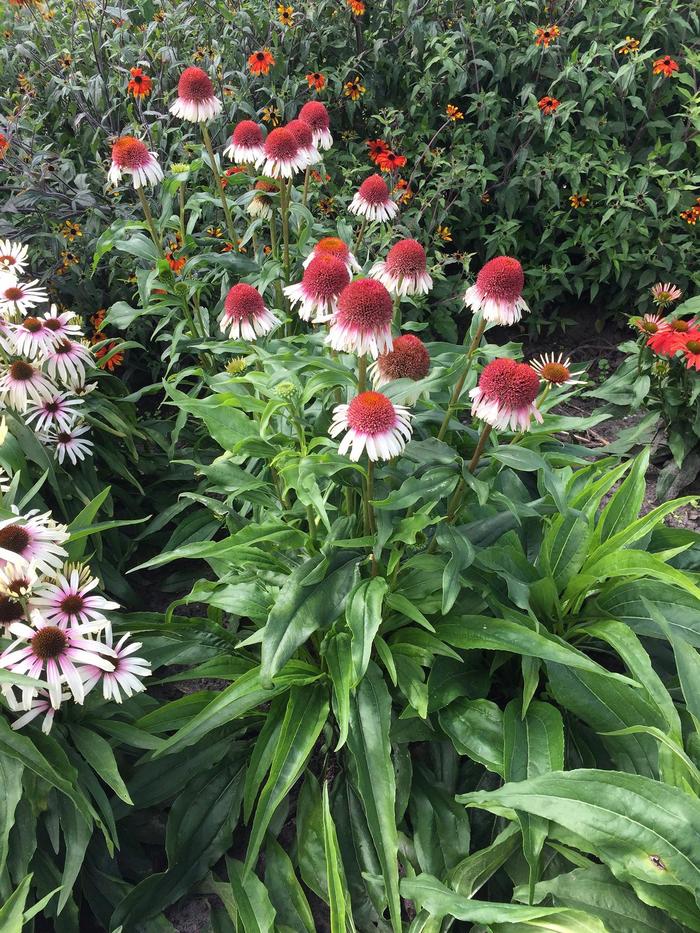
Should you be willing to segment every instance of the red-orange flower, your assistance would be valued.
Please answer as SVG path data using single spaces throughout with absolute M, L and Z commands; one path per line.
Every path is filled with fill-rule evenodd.
M 667 54 L 653 62 L 653 75 L 663 74 L 664 76 L 669 77 L 675 72 L 679 71 L 679 64 Z
M 269 49 L 266 48 L 255 52 L 248 57 L 248 66 L 252 74 L 261 74 L 265 75 L 269 74 L 270 68 L 275 65 L 275 60 Z
M 323 90 L 326 84 L 326 78 L 322 73 L 314 72 L 306 75 L 307 82 L 310 89 Z
M 144 73 L 142 69 L 137 67 L 130 69 L 131 78 L 127 87 L 127 93 L 131 93 L 135 98 L 142 97 L 147 97 L 152 92 L 152 79 L 148 75 Z
M 366 9 L 365 4 L 362 0 L 346 0 L 348 6 L 353 14 L 358 17 L 364 15 Z
M 109 343 L 97 350 L 93 351 L 98 362 L 97 367 L 109 371 L 113 371 L 123 364 L 124 356 L 122 352 L 115 353 L 106 360 L 103 359 L 109 354 L 119 345 L 116 340 Z M 94 338 L 93 343 L 103 340 L 102 336 Z
M 535 44 L 538 46 L 544 46 L 546 49 L 560 34 L 560 28 L 556 25 L 548 25 L 550 26 L 536 28 L 535 33 Z
M 389 172 L 396 170 L 406 165 L 407 160 L 405 156 L 400 155 L 391 150 L 379 154 L 376 159 L 376 163 L 382 171 Z
M 187 261 L 187 257 L 175 258 L 172 253 L 173 252 L 167 251 L 165 257 L 168 263 L 173 272 L 177 275 L 182 271 Z
M 368 154 L 370 161 L 376 164 L 380 156 L 391 151 L 389 146 L 383 139 L 377 139 L 375 140 L 367 140 L 366 144 L 368 148 Z
M 689 341 L 700 341 L 700 331 L 695 327 L 696 321 L 678 319 L 671 321 L 663 320 L 659 326 L 657 332 L 651 335 L 647 342 L 647 346 L 659 355 L 672 356 Z
M 9 141 L 4 134 L 0 133 L 0 161 L 4 158 L 7 151 L 9 147 Z
M 561 102 L 557 99 L 549 96 L 543 96 L 538 102 L 538 106 L 544 116 L 553 114 L 560 105 Z
M 686 336 L 681 345 L 681 349 L 688 369 L 694 368 L 700 372 L 700 337 Z

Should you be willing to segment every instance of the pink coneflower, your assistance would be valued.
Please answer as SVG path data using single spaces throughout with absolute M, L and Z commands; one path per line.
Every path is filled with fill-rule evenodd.
M 427 377 L 430 369 L 430 356 L 423 342 L 413 334 L 404 334 L 393 340 L 393 349 L 388 353 L 379 356 L 377 360 L 370 365 L 369 371 L 374 387 L 378 389 L 385 384 L 401 379 L 409 379 L 413 381 L 418 381 Z M 405 397 L 407 404 L 412 405 L 416 403 L 421 393 L 408 392 Z
M 38 285 L 38 279 L 24 283 L 17 280 L 12 272 L 0 272 L 0 312 L 5 311 L 25 313 L 29 309 L 48 300 L 47 290 Z
M 571 373 L 571 359 L 560 353 L 557 357 L 553 353 L 543 355 L 531 361 L 530 365 L 542 381 L 551 385 L 565 385 L 582 384 L 586 380 L 576 378 L 580 373 Z
M 540 383 L 537 373 L 531 366 L 508 358 L 498 358 L 489 363 L 482 372 L 477 387 L 469 391 L 472 398 L 472 414 L 498 430 L 507 429 L 526 431 L 529 427 L 532 416 L 540 423 L 544 419 L 534 403 L 539 391 Z
M 379 261 L 374 264 L 369 272 L 370 276 L 382 282 L 392 295 L 423 295 L 428 293 L 432 287 L 432 277 L 427 273 L 425 249 L 414 239 L 405 239 L 396 243 L 390 250 L 385 261 Z
M 287 124 L 285 128 L 292 134 L 306 163 L 306 168 L 318 162 L 321 158 L 317 147 L 314 142 L 313 132 L 310 126 L 304 121 L 300 119 L 294 119 Z
M 641 317 L 634 317 L 630 319 L 631 325 L 644 334 L 648 336 L 657 333 L 664 319 L 658 314 L 651 314 L 647 313 Z
M 76 418 L 77 414 L 76 408 L 84 403 L 81 399 L 71 397 L 67 394 L 57 393 L 28 407 L 25 417 L 25 423 L 30 424 L 35 420 L 34 430 L 38 432 L 44 431 L 54 428 L 61 430 L 67 430 Z
M 662 309 L 676 301 L 682 296 L 682 290 L 672 283 L 656 283 L 650 290 L 654 303 Z
M 178 97 L 169 109 L 173 115 L 193 123 L 205 122 L 217 116 L 223 110 L 221 101 L 216 97 L 211 79 L 202 69 L 193 66 L 185 69 L 181 75 L 178 84 Z
M 349 273 L 361 271 L 361 267 L 345 242 L 341 239 L 337 237 L 324 237 L 314 246 L 309 256 L 304 260 L 303 265 L 306 268 L 318 255 L 325 254 L 330 255 L 342 260 L 345 264 Z
M 298 305 L 298 314 L 301 319 L 307 321 L 311 320 L 315 323 L 321 323 L 330 319 L 336 310 L 340 294 L 350 281 L 350 275 L 344 261 L 329 254 L 319 254 L 306 268 L 301 282 L 284 288 L 284 294 L 289 298 L 292 305 Z
M 83 437 L 91 431 L 87 425 L 72 425 L 67 428 L 59 429 L 42 434 L 41 439 L 44 444 L 55 447 L 55 457 L 61 465 L 67 457 L 73 465 L 77 465 L 78 460 L 84 460 L 86 456 L 92 456 L 93 442 Z
M 113 145 L 112 149 L 111 164 L 108 174 L 108 180 L 113 185 L 118 185 L 123 175 L 132 175 L 134 190 L 150 184 L 154 185 L 161 181 L 164 176 L 156 155 L 141 141 L 131 135 L 125 135 L 118 139 Z
M 104 700 L 112 700 L 118 703 L 122 702 L 121 690 L 127 698 L 146 689 L 140 679 L 151 675 L 151 666 L 148 660 L 138 657 L 132 657 L 133 653 L 141 648 L 142 644 L 138 642 L 126 644 L 127 639 L 131 637 L 129 633 L 125 633 L 114 647 L 114 656 L 110 658 L 114 664 L 114 670 L 104 672 L 97 666 L 88 666 L 82 669 L 82 673 L 86 675 L 85 684 L 85 693 L 89 692 L 102 677 L 103 694 Z M 112 638 L 111 633 L 107 633 L 105 639 L 108 645 L 112 647 Z
M 19 324 L 8 324 L 16 354 L 32 359 L 47 352 L 56 342 L 56 338 L 53 332 L 45 326 L 45 322 L 43 318 L 27 316 Z
M 63 339 L 46 353 L 46 368 L 50 377 L 59 379 L 68 384 L 84 381 L 86 368 L 92 366 L 93 358 L 90 349 L 81 343 L 67 339 Z
M 79 336 L 83 333 L 72 312 L 58 312 L 56 305 L 51 305 L 50 311 L 43 315 L 44 326 L 57 338 Z
M 524 283 L 524 273 L 521 265 L 516 259 L 505 256 L 499 256 L 486 263 L 478 273 L 476 283 L 468 289 L 465 295 L 465 304 L 475 313 L 481 313 L 486 321 L 506 325 L 510 325 L 520 320 L 523 312 L 528 312 L 529 308 L 521 296 Z
M 330 131 L 330 120 L 328 112 L 325 106 L 319 101 L 310 101 L 301 108 L 299 115 L 299 119 L 309 125 L 312 131 L 314 143 L 319 149 L 324 150 L 330 149 L 333 143 L 333 138 Z
M 20 712 L 24 713 L 12 722 L 11 727 L 15 731 L 21 729 L 39 716 L 43 714 L 41 729 L 43 733 L 47 734 L 51 731 L 56 711 L 51 705 L 49 694 L 44 690 L 38 691 L 38 695 L 31 698 L 28 704 L 30 708 L 27 711 L 26 706 L 16 700 L 12 687 L 3 689 L 4 696 L 8 704 L 9 709 L 14 712 Z M 61 701 L 69 699 L 70 693 L 61 692 Z
M 242 120 L 234 128 L 229 146 L 224 149 L 224 153 L 234 162 L 249 163 L 255 163 L 264 156 L 264 137 L 263 128 L 257 123 L 251 120 Z
M 339 297 L 337 310 L 330 323 L 326 342 L 335 350 L 354 353 L 360 356 L 368 354 L 375 358 L 392 349 L 391 325 L 393 314 L 393 304 L 391 296 L 383 284 L 374 279 L 365 278 L 352 281 L 341 293 Z
M 0 241 L 0 270 L 8 270 L 18 274 L 22 274 L 28 261 L 27 257 L 28 251 L 27 246 L 17 242 L 6 239 Z
M 56 524 L 51 518 L 50 513 L 38 514 L 38 510 L 32 510 L 23 516 L 18 514 L 0 521 L 0 568 L 4 568 L 7 564 L 12 564 L 25 573 L 27 564 L 34 565 L 39 572 L 50 574 L 62 565 L 67 553 L 62 545 L 69 537 L 66 527 Z
M 403 451 L 412 434 L 410 419 L 411 415 L 406 407 L 394 405 L 385 395 L 372 391 L 366 391 L 356 396 L 350 403 L 336 406 L 329 431 L 330 437 L 335 437 L 343 431 L 347 431 L 339 445 L 338 454 L 343 455 L 349 452 L 349 458 L 353 461 L 358 461 L 365 449 L 371 461 L 392 459 Z
M 386 183 L 380 175 L 374 174 L 365 179 L 355 194 L 348 208 L 349 212 L 373 221 L 386 221 L 397 215 L 399 211 L 397 203 L 392 200 Z
M 64 679 L 75 701 L 80 704 L 84 703 L 85 691 L 80 671 L 80 665 L 89 665 L 107 672 L 113 670 L 114 664 L 108 659 L 115 654 L 111 647 L 88 636 L 100 631 L 103 627 L 102 623 L 94 622 L 80 624 L 68 629 L 63 629 L 45 620 L 37 613 L 33 613 L 31 626 L 21 621 L 10 624 L 10 633 L 16 638 L 0 656 L 0 668 L 37 679 L 45 671 L 48 690 L 52 708 L 59 709 L 62 697 L 62 684 Z M 36 688 L 26 687 L 22 691 L 25 707 L 37 693 Z
M 120 604 L 108 600 L 92 592 L 99 584 L 98 579 L 90 576 L 87 568 L 79 568 L 73 565 L 62 568 L 63 572 L 55 574 L 55 583 L 45 583 L 38 587 L 30 601 L 30 607 L 39 611 L 44 618 L 63 628 L 93 621 L 107 622 L 103 611 L 118 610 Z
M 307 163 L 292 133 L 284 127 L 279 127 L 271 131 L 265 141 L 263 156 L 259 158 L 256 164 L 258 168 L 263 167 L 263 174 L 273 178 L 290 178 L 298 171 L 305 169 Z
M 37 579 L 33 566 L 27 563 L 20 564 L 7 563 L 0 571 L 0 593 L 15 599 L 27 597 L 32 591 Z
M 25 360 L 17 360 L 6 365 L 0 372 L 0 400 L 7 403 L 17 411 L 23 413 L 26 409 L 30 400 L 37 403 L 55 394 L 57 390 L 38 366 Z
M 255 288 L 245 283 L 239 283 L 230 289 L 225 299 L 224 310 L 219 322 L 220 329 L 232 339 L 242 339 L 253 341 L 271 331 L 279 322 L 277 318 L 265 305 L 263 298 Z

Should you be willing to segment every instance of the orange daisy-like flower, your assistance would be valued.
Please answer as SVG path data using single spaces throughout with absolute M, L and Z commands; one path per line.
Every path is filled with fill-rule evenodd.
M 366 8 L 365 3 L 360 0 L 346 0 L 348 6 L 353 14 L 354 15 L 359 17 L 365 14 Z
M 144 73 L 142 69 L 137 67 L 130 69 L 131 78 L 127 87 L 127 93 L 131 93 L 135 98 L 142 97 L 146 97 L 150 95 L 152 90 L 152 79 L 148 75 Z
M 407 158 L 391 150 L 382 153 L 376 158 L 376 163 L 383 172 L 392 172 L 406 165 Z
M 694 368 L 700 372 L 700 341 L 695 334 L 694 338 L 692 334 L 690 337 L 683 340 L 680 347 L 682 351 L 685 362 L 688 369 Z
M 4 134 L 0 133 L 0 161 L 4 158 L 9 147 L 9 141 Z
M 343 90 L 344 95 L 354 101 L 357 101 L 366 91 L 366 87 L 362 85 L 361 80 L 358 76 L 344 83 Z
M 367 140 L 366 144 L 368 148 L 368 154 L 370 161 L 377 164 L 380 157 L 390 151 L 389 145 L 383 139 L 377 139 L 375 140 Z
M 122 352 L 113 353 L 108 359 L 104 359 L 119 345 L 116 340 L 109 343 L 97 350 L 93 351 L 97 361 L 98 368 L 112 372 L 123 364 L 124 356 Z M 93 339 L 93 343 L 101 341 L 104 337 L 100 336 Z
M 560 36 L 560 28 L 556 25 L 547 25 L 549 26 L 536 28 L 535 33 L 535 44 L 546 48 Z
M 578 194 L 574 194 L 569 197 L 569 201 L 572 208 L 577 209 L 581 207 L 585 207 L 589 203 L 589 199 L 587 195 L 583 194 L 579 195 Z
M 700 207 L 696 206 L 692 206 L 691 208 L 680 212 L 680 216 L 688 225 L 695 226 L 700 218 Z
M 173 252 L 167 251 L 165 257 L 171 269 L 176 275 L 182 272 L 187 260 L 187 257 L 175 258 L 172 253 Z
M 399 195 L 398 200 L 400 204 L 408 204 L 414 195 L 413 191 L 410 189 L 408 181 L 402 178 L 399 178 L 393 188 L 393 193 Z
M 446 115 L 451 121 L 456 122 L 464 119 L 464 115 L 457 106 L 452 104 L 448 104 L 446 108 Z
M 248 63 L 249 69 L 252 74 L 261 74 L 265 75 L 269 74 L 270 68 L 275 65 L 275 60 L 269 49 L 265 48 L 251 54 L 248 58 Z
M 555 113 L 561 102 L 557 99 L 550 96 L 543 96 L 538 102 L 538 106 L 543 115 L 551 115 Z
M 327 82 L 325 76 L 318 72 L 306 74 L 306 78 L 309 88 L 319 91 L 323 90 Z
M 653 74 L 656 75 L 662 74 L 666 77 L 671 77 L 673 73 L 679 71 L 679 65 L 671 56 L 666 55 L 653 62 Z
M 634 54 L 638 52 L 640 45 L 640 40 L 637 39 L 630 36 L 625 36 L 625 44 L 620 49 L 620 51 L 623 55 Z

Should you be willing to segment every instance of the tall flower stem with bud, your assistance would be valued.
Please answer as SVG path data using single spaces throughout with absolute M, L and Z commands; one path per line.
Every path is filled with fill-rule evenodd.
M 464 365 L 463 370 L 454 387 L 447 409 L 437 436 L 438 440 L 443 440 L 447 432 L 450 420 L 458 405 L 465 382 L 470 371 L 473 358 L 481 342 L 486 325 L 486 320 L 482 317 L 479 322 L 476 332 L 467 352 Z
M 225 217 L 226 227 L 230 242 L 236 243 L 236 236 L 230 209 L 226 198 L 225 191 L 219 171 L 217 167 L 217 161 L 214 152 L 211 137 L 206 122 L 201 122 L 201 127 L 204 144 L 207 151 L 212 171 L 214 175 L 223 209 Z
M 161 260 L 165 258 L 160 238 L 157 231 L 152 213 L 144 192 L 143 187 L 138 187 L 136 190 L 140 200 L 142 208 L 149 231 L 158 255 Z

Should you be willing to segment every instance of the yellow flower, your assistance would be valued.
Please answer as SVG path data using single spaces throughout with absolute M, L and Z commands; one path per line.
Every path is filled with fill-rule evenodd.
M 454 122 L 464 119 L 464 114 L 456 106 L 452 104 L 448 104 L 446 108 L 446 114 L 449 119 Z
M 438 225 L 436 232 L 438 237 L 445 243 L 452 242 L 452 235 L 450 227 L 446 225 Z
M 262 108 L 261 117 L 264 123 L 269 123 L 273 127 L 279 126 L 281 121 L 281 114 L 278 108 L 277 108 L 272 104 Z
M 578 194 L 574 194 L 569 197 L 569 202 L 572 208 L 577 209 L 581 207 L 585 207 L 589 203 L 589 199 L 587 195 L 583 194 L 579 195 Z
M 293 26 L 293 15 L 294 11 L 292 6 L 286 6 L 283 4 L 279 4 L 277 8 L 279 21 L 283 26 L 288 27 Z
M 639 49 L 640 45 L 640 41 L 637 39 L 630 36 L 625 36 L 625 44 L 620 50 L 623 55 L 627 55 L 631 53 L 637 53 Z
M 217 226 L 209 226 L 206 230 L 207 235 L 211 237 L 220 238 L 224 235 L 221 227 Z
M 61 234 L 67 241 L 72 242 L 78 237 L 82 237 L 82 231 L 79 224 L 69 220 L 65 220 L 60 229 Z
M 357 101 L 366 91 L 365 85 L 363 86 L 359 77 L 355 77 L 344 84 L 343 91 L 344 95 L 354 101 Z

